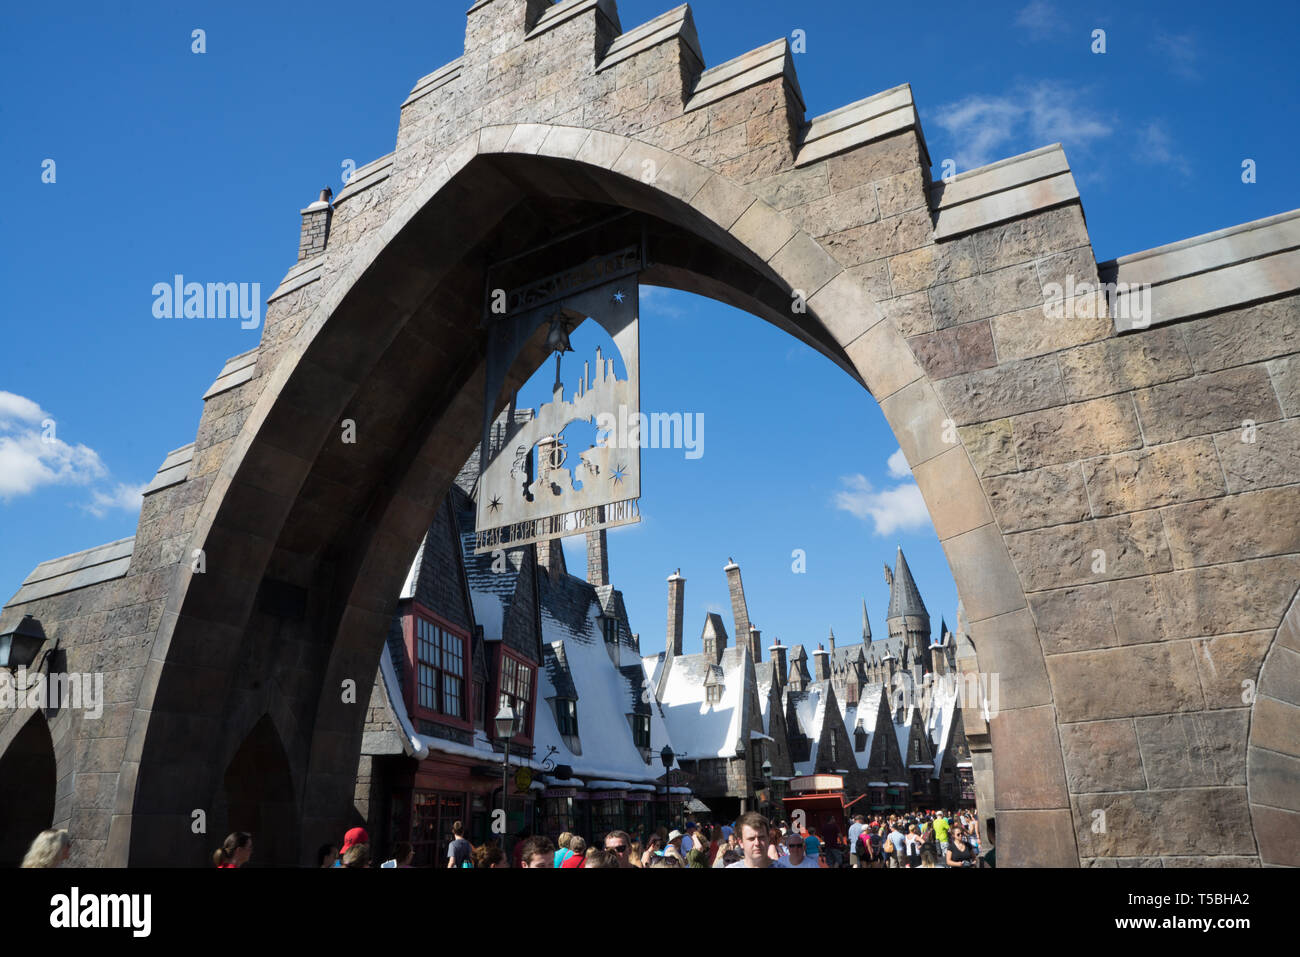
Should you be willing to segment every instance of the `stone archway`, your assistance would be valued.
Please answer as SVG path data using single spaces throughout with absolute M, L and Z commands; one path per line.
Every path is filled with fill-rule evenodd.
M 1008 691 L 1022 709 L 1048 706 L 1046 673 L 1014 570 L 964 448 L 941 445 L 946 416 L 909 349 L 860 284 L 785 217 L 708 169 L 626 137 L 532 124 L 482 130 L 475 151 L 457 150 L 457 168 L 423 183 L 352 261 L 285 350 L 208 495 L 195 535 L 207 542 L 205 574 L 190 576 L 170 626 L 168 666 L 161 668 L 157 696 L 179 695 L 191 710 L 177 715 L 152 702 L 150 731 L 203 720 L 192 711 L 195 698 L 212 701 L 226 674 L 192 660 L 202 647 L 213 656 L 213 634 L 243 635 L 229 647 L 256 648 L 259 618 L 273 619 L 278 642 L 300 622 L 338 634 L 314 659 L 328 690 L 371 669 L 386 629 L 386 610 L 436 505 L 478 436 L 482 351 L 466 331 L 482 276 L 466 281 L 466 233 L 439 237 L 430 224 L 439 221 L 506 225 L 520 237 L 542 197 L 602 214 L 608 206 L 652 215 L 656 266 L 646 279 L 712 296 L 769 319 L 829 355 L 872 390 L 911 458 L 968 606 L 982 656 L 1016 677 Z M 326 690 L 320 697 L 305 795 L 319 807 L 319 824 L 303 840 L 326 839 L 355 769 L 355 715 Z M 359 542 L 345 561 L 330 569 L 347 605 L 333 607 L 312 591 L 315 578 L 290 579 L 293 554 L 330 549 L 327 532 Z M 338 475 L 350 468 L 377 497 L 362 524 L 329 528 L 321 522 L 318 487 L 340 494 Z M 336 448 L 330 436 L 355 402 L 361 424 L 371 415 L 391 423 L 373 447 Z M 177 775 L 202 782 L 202 770 L 180 771 L 171 756 L 151 766 L 148 739 L 139 784 L 175 797 Z M 1049 709 L 1005 713 L 1000 726 L 1037 741 L 1056 727 Z M 393 381 L 452 382 L 423 414 L 416 399 Z M 649 161 L 665 171 L 653 187 L 629 175 Z M 791 290 L 805 290 L 807 312 L 790 312 Z M 287 618 L 267 610 L 268 592 L 292 610 Z M 450 301 L 464 310 L 459 330 L 441 308 Z M 533 354 L 515 373 L 522 382 L 541 358 Z M 135 830 L 150 819 L 136 812 Z M 509 215 L 525 214 L 523 229 Z M 156 754 L 170 753 L 164 737 Z M 529 142 L 527 154 L 511 146 Z
M 1264 865 L 1300 866 L 1300 740 L 1300 595 L 1299 591 L 1272 642 L 1261 672 L 1251 711 L 1246 771 L 1252 821 L 1261 861 Z
M 36 834 L 52 826 L 55 814 L 57 771 L 54 746 L 47 723 L 39 710 L 33 710 L 7 741 L 0 741 L 0 821 L 5 822 L 0 837 L 0 867 L 18 866 Z
M 909 88 L 899 86 L 808 121 L 787 42 L 779 41 L 707 70 L 686 6 L 624 32 L 612 0 L 478 0 L 468 12 L 464 56 L 421 79 L 403 105 L 395 152 L 361 168 L 337 199 L 305 208 L 299 261 L 271 297 L 259 349 L 232 359 L 207 394 L 195 444 L 168 456 L 131 543 L 115 543 L 112 562 L 79 555 L 32 579 L 10 606 L 59 626 L 130 606 L 129 637 L 149 649 L 146 666 L 123 670 L 117 701 L 135 701 L 129 723 L 79 728 L 97 773 L 121 755 L 116 797 L 102 863 L 162 864 L 195 859 L 190 815 L 219 794 L 235 731 L 274 714 L 301 814 L 300 848 L 335 839 L 351 798 L 363 717 L 347 692 L 371 677 L 403 575 L 433 512 L 480 432 L 485 337 L 479 327 L 487 263 L 622 210 L 648 217 L 655 264 L 644 280 L 713 297 L 769 321 L 822 352 L 862 383 L 880 404 L 921 489 L 965 607 L 978 671 L 1000 675 L 999 713 L 967 733 L 990 741 L 1000 860 L 1025 865 L 1114 864 L 1140 836 L 1144 861 L 1236 860 L 1256 853 L 1234 716 L 1237 678 L 1253 674 L 1300 581 L 1300 532 L 1273 516 L 1300 513 L 1300 468 L 1293 447 L 1300 410 L 1300 307 L 1294 212 L 1106 264 L 1095 263 L 1074 182 L 1060 147 L 1048 147 L 936 184 Z M 1053 290 L 1104 277 L 1156 284 L 1161 293 L 1146 330 L 1070 299 L 1070 322 L 1052 316 Z M 1236 756 L 1199 765 L 1192 785 L 1175 759 L 1151 767 L 1143 757 L 1168 755 L 1185 717 L 1207 731 L 1202 750 Z M 537 348 L 523 353 L 509 383 L 521 382 L 542 357 Z M 1105 834 L 1091 828 L 1099 811 L 1112 823 Z

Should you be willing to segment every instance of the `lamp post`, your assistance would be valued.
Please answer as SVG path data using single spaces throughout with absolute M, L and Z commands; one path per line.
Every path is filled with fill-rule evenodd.
M 670 831 L 672 827 L 672 812 L 671 769 L 676 756 L 669 745 L 665 745 L 661 752 L 660 757 L 665 769 L 665 786 L 668 804 L 669 825 Z
M 765 759 L 761 767 L 761 771 L 765 786 L 765 790 L 768 800 L 767 802 L 769 811 L 773 803 L 773 796 L 771 791 L 772 783 L 772 765 L 770 760 Z
M 494 720 L 497 736 L 504 741 L 502 803 L 503 817 L 502 826 L 507 827 L 508 811 L 508 777 L 510 740 L 518 731 L 519 718 L 515 714 L 507 700 L 502 706 Z

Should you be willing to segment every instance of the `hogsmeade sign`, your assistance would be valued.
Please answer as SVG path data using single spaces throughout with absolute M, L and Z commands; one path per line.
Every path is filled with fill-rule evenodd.
M 640 445 L 623 442 L 609 424 L 639 416 L 639 375 L 638 274 L 644 264 L 641 245 L 591 259 L 574 268 L 507 293 L 499 289 L 488 297 L 489 350 L 476 522 L 476 554 L 639 522 Z M 535 348 L 544 335 L 545 350 L 556 359 L 551 401 L 542 404 L 527 421 L 519 422 L 513 404 L 500 433 L 493 430 L 492 412 L 516 360 L 526 348 Z M 570 332 L 589 318 L 610 333 L 626 374 L 619 378 L 614 357 L 603 355 L 600 349 L 580 361 L 569 345 Z M 584 450 L 573 449 L 565 436 L 566 427 L 576 422 L 596 423 L 598 443 Z

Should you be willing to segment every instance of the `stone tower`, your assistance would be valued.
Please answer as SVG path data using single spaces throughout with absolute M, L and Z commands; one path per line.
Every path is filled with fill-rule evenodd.
M 902 665 L 913 670 L 929 671 L 930 619 L 900 546 L 898 547 L 895 570 L 888 578 L 890 585 L 890 599 L 887 614 L 887 625 L 890 639 L 895 641 L 904 650 Z

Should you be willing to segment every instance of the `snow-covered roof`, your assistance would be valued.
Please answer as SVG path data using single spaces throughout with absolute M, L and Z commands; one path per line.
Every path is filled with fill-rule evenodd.
M 525 556 L 524 549 L 515 549 L 496 556 L 491 553 L 475 555 L 475 532 L 471 530 L 460 534 L 462 558 L 471 599 L 475 621 L 483 628 L 483 635 L 486 640 L 499 640 L 502 636 L 506 612 L 514 597 Z
M 817 765 L 817 759 L 821 735 L 826 716 L 826 708 L 829 694 L 830 681 L 812 682 L 805 691 L 788 691 L 788 699 L 800 732 L 808 737 L 810 744 L 808 758 L 804 761 L 794 763 L 795 774 L 799 776 L 812 775 Z
M 668 669 L 659 701 L 674 751 L 691 759 L 714 757 L 735 758 L 738 746 L 744 743 L 743 727 L 749 656 L 748 649 L 731 647 L 723 651 L 720 665 L 715 665 L 712 658 L 703 654 L 674 656 L 666 662 L 662 657 L 646 659 L 647 667 L 653 667 L 652 682 L 656 684 L 662 667 Z M 716 703 L 708 703 L 706 686 L 711 674 L 723 685 L 721 700 Z
M 574 773 L 596 779 L 628 783 L 654 781 L 662 772 L 655 758 L 648 764 L 635 744 L 629 714 L 649 714 L 651 722 L 651 754 L 656 755 L 670 739 L 660 714 L 644 700 L 644 673 L 631 657 L 624 669 L 615 664 L 607 650 L 598 618 L 602 615 L 602 604 L 592 585 L 569 574 L 538 575 L 544 666 L 540 671 L 534 742 L 540 754 L 554 746 L 553 762 L 571 766 Z M 562 696 L 576 698 L 580 753 L 573 753 L 559 732 L 550 699 Z

